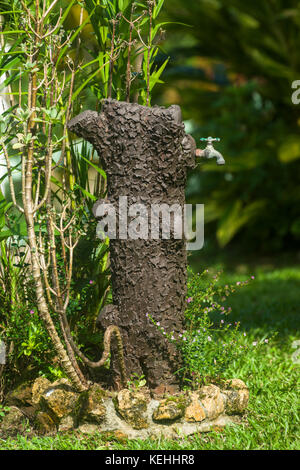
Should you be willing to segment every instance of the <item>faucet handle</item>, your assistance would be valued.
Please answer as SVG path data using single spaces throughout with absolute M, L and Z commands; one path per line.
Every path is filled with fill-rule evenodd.
M 210 144 L 215 141 L 218 142 L 222 139 L 218 138 L 208 137 L 206 138 L 200 138 L 200 141 L 204 141 L 209 143 L 207 144 Z

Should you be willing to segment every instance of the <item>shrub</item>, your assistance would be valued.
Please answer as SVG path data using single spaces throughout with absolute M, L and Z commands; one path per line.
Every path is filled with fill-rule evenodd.
M 220 272 L 209 279 L 208 270 L 195 274 L 189 269 L 187 305 L 185 311 L 185 330 L 177 335 L 173 332 L 167 332 L 160 322 L 155 322 L 151 315 L 147 315 L 167 339 L 176 346 L 182 355 L 183 367 L 177 371 L 184 385 L 195 388 L 209 381 L 220 382 L 226 377 L 226 371 L 231 362 L 245 353 L 249 346 L 245 341 L 246 333 L 241 331 L 239 322 L 230 323 L 227 319 L 232 310 L 228 303 L 228 297 L 238 289 L 244 287 L 254 280 L 254 275 L 247 281 L 237 282 L 235 285 L 219 286 Z M 256 340 L 252 347 L 256 347 L 264 343 Z

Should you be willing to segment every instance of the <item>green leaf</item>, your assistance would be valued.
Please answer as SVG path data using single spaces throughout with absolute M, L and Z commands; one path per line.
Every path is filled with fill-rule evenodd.
M 128 5 L 130 0 L 118 0 L 118 2 L 119 10 L 123 12 L 125 9 L 126 11 L 126 9 Z
M 72 101 L 74 101 L 82 90 L 86 87 L 91 80 L 99 73 L 99 69 L 98 69 L 90 75 L 82 84 L 83 85 L 79 86 L 73 94 L 72 97 Z
M 12 148 L 15 149 L 20 149 L 24 147 L 24 144 L 19 142 L 20 143 L 17 143 L 13 144 Z
M 60 21 L 60 24 L 63 24 L 68 15 L 70 10 L 72 7 L 77 1 L 78 0 L 73 0 L 69 1 L 69 4 L 64 13 Z
M 83 25 L 79 26 L 71 37 L 69 41 L 71 43 L 74 41 L 80 32 L 90 21 L 90 14 L 82 24 Z M 58 65 L 60 61 L 69 47 L 68 43 L 61 51 L 58 57 L 56 65 Z
M 92 199 L 91 200 L 96 202 L 97 200 L 97 198 L 95 196 L 85 189 L 78 184 L 77 185 L 77 186 L 88 199 Z
M 155 6 L 153 10 L 153 18 L 156 19 L 160 12 L 160 11 L 164 4 L 164 0 L 158 0 L 158 1 Z
M 19 71 L 10 75 L 4 80 L 0 86 L 0 90 L 4 89 L 6 87 L 10 84 L 14 82 L 19 76 Z
M 273 75 L 281 78 L 284 77 L 292 81 L 294 75 L 294 71 L 290 68 L 278 62 L 257 48 L 247 48 L 247 51 L 250 56 L 257 65 L 257 66 L 263 70 L 268 67 L 268 71 Z
M 163 83 L 160 79 L 160 77 L 164 70 L 166 66 L 169 61 L 169 58 L 168 58 L 159 69 L 151 74 L 150 81 L 150 92 L 156 84 L 157 83 Z
M 245 207 L 243 207 L 242 201 L 238 200 L 231 205 L 224 215 L 220 221 L 217 232 L 217 238 L 220 245 L 222 247 L 226 246 L 232 239 L 238 231 L 252 219 L 256 217 L 261 211 L 265 210 L 267 203 L 265 200 L 259 200 L 252 203 Z
M 12 206 L 13 204 L 12 202 L 8 203 L 7 203 L 5 198 L 4 197 L 0 191 L 0 230 L 2 230 L 5 225 L 6 219 L 5 221 L 5 216 L 8 211 Z
M 296 135 L 291 135 L 285 140 L 279 148 L 278 153 L 279 160 L 284 163 L 288 163 L 295 160 L 300 158 L 300 137 Z
M 81 158 L 85 161 L 92 167 L 105 179 L 107 178 L 105 171 L 91 162 L 91 161 L 87 159 L 82 155 L 80 153 L 80 158 Z
M 24 30 L 11 30 L 9 31 L 5 31 L 1 32 L 1 35 L 18 34 L 21 33 L 26 33 L 26 31 Z

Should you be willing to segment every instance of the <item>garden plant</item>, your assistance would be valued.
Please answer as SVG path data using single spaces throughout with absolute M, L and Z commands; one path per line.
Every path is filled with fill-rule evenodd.
M 153 448 L 149 436 L 176 422 L 190 426 L 187 434 L 197 433 L 201 422 L 212 433 L 199 444 L 198 436 L 158 441 L 155 448 L 169 449 L 236 448 L 296 448 L 297 397 L 292 392 L 291 421 L 284 403 L 284 388 L 289 378 L 296 385 L 298 363 L 294 356 L 289 357 L 279 332 L 284 331 L 289 340 L 297 340 L 288 315 L 274 324 L 267 319 L 275 305 L 264 297 L 265 291 L 294 312 L 297 295 L 288 302 L 284 294 L 263 284 L 286 277 L 297 290 L 300 272 L 291 270 L 268 274 L 249 264 L 240 276 L 222 270 L 213 261 L 199 267 L 197 251 L 188 258 L 186 237 L 177 238 L 175 221 L 169 237 L 149 237 L 150 223 L 141 208 L 160 204 L 183 210 L 187 196 L 194 200 L 206 185 L 193 190 L 188 181 L 201 181 L 210 172 L 207 181 L 236 170 L 226 169 L 221 153 L 218 162 L 203 163 L 205 152 L 201 151 L 188 131 L 194 129 L 194 138 L 201 135 L 177 103 L 165 108 L 162 97 L 169 81 L 177 87 L 180 74 L 165 50 L 165 29 L 190 28 L 188 14 L 183 2 L 176 12 L 168 0 L 20 0 L 0 2 L 0 184 L 0 448 L 55 448 L 140 449 Z M 224 248 L 246 223 L 261 220 L 266 206 L 266 199 L 252 200 L 246 208 L 243 200 L 231 200 L 242 183 L 240 178 L 222 199 L 217 189 L 208 209 L 209 222 L 219 221 L 216 230 L 218 243 Z M 279 427 L 274 426 L 269 408 L 257 398 L 272 367 L 278 369 L 267 392 L 269 399 L 277 386 L 282 415 L 274 411 Z M 107 215 L 101 208 L 110 205 L 117 215 L 116 237 L 100 236 L 96 225 Z M 127 217 L 135 236 L 130 239 L 120 235 L 123 227 L 120 200 L 136 210 Z M 110 431 L 110 411 L 114 420 L 123 419 L 132 429 L 133 440 Z M 105 426 L 106 435 L 94 433 L 93 443 L 81 434 L 86 425 Z M 15 434 L 7 432 L 9 419 L 17 419 L 19 409 L 22 423 Z M 284 234 L 297 236 L 297 211 L 293 211 L 292 225 Z M 57 438 L 32 437 L 42 430 L 43 434 L 60 432 Z M 250 315 L 259 323 L 257 329 L 251 329 Z M 59 411 L 51 400 L 51 395 L 61 401 Z M 266 120 L 272 109 L 265 104 L 263 115 Z M 269 424 L 270 434 L 258 423 L 263 420 Z M 222 101 L 232 97 L 227 89 Z M 277 235 L 278 243 L 283 243 L 284 235 Z M 146 414 L 153 413 L 150 424 Z M 27 443 L 26 432 L 33 442 Z

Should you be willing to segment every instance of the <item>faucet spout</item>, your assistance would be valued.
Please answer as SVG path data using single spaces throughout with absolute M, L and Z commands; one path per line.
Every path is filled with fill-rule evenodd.
M 205 150 L 199 149 L 196 150 L 196 157 L 200 157 L 202 158 L 209 159 L 216 158 L 217 160 L 217 165 L 223 165 L 226 163 L 224 158 L 222 154 L 214 148 L 213 143 L 215 141 L 221 141 L 219 140 L 221 139 L 217 138 L 207 137 L 209 138 L 203 138 L 199 139 L 202 141 L 206 141 L 207 143 Z
M 222 154 L 211 146 L 211 148 L 208 146 L 207 146 L 203 153 L 203 157 L 207 159 L 217 158 L 217 165 L 223 165 L 225 164 L 225 160 Z

